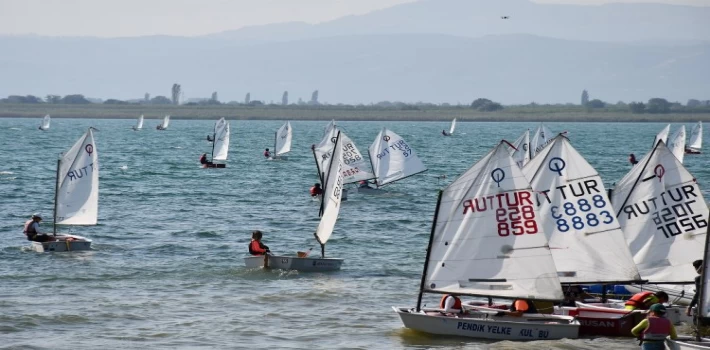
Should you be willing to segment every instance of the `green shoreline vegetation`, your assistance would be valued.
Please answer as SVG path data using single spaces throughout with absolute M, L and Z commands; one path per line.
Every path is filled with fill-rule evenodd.
M 581 122 L 687 122 L 710 121 L 710 101 L 689 100 L 687 105 L 672 103 L 660 98 L 654 98 L 645 103 L 641 102 L 609 104 L 598 100 L 584 101 L 586 105 L 562 104 L 535 104 L 505 106 L 487 99 L 476 99 L 471 105 L 460 105 L 421 103 L 410 104 L 386 101 L 368 105 L 320 104 L 317 100 L 306 103 L 292 104 L 264 104 L 259 101 L 221 103 L 214 99 L 175 105 L 170 99 L 160 96 L 159 102 L 155 99 L 136 102 L 109 100 L 96 104 L 79 95 L 57 96 L 49 95 L 46 101 L 33 96 L 11 96 L 0 100 L 0 118 L 40 118 L 47 114 L 57 118 L 132 119 L 142 115 L 147 119 L 160 119 L 169 114 L 174 119 L 216 119 L 222 117 L 237 120 L 334 120 L 370 121 L 391 120 L 414 121 L 448 121 L 456 117 L 460 121 Z

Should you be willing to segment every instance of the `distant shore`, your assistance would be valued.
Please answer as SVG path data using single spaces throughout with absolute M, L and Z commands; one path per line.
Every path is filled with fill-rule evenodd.
M 396 120 L 409 121 L 444 121 L 456 118 L 460 121 L 488 121 L 529 122 L 533 121 L 550 122 L 687 122 L 710 121 L 710 113 L 654 114 L 635 114 L 617 109 L 604 108 L 591 110 L 577 106 L 571 106 L 507 107 L 503 110 L 494 112 L 480 112 L 466 106 L 459 106 L 411 109 L 384 108 L 372 106 L 351 107 L 347 106 L 257 106 L 231 105 L 200 106 L 148 105 L 110 105 L 100 104 L 82 105 L 60 104 L 0 104 L 0 118 L 40 118 L 47 114 L 55 118 L 129 119 L 144 115 L 146 119 L 159 119 L 168 114 L 174 119 L 216 119 L 222 117 L 234 120 L 320 120 L 365 121 Z

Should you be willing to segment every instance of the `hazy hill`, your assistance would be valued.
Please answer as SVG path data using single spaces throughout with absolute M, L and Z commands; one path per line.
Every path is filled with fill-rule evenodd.
M 319 89 L 321 101 L 350 103 L 389 100 L 468 103 L 477 97 L 486 97 L 506 103 L 551 102 L 578 102 L 582 88 L 589 89 L 592 98 L 608 100 L 644 100 L 658 96 L 684 101 L 690 98 L 708 99 L 710 76 L 710 44 L 675 45 L 602 43 L 553 39 L 524 35 L 512 35 L 471 38 L 430 34 L 408 34 L 404 35 L 355 35 L 278 43 L 240 44 L 219 39 L 159 37 L 119 39 L 65 39 L 34 37 L 0 38 L 3 53 L 0 57 L 0 96 L 11 94 L 58 94 L 81 93 L 94 97 L 135 98 L 145 93 L 169 95 L 171 83 L 181 83 L 187 97 L 207 97 L 213 91 L 218 91 L 222 100 L 242 99 L 246 92 L 251 92 L 252 99 L 279 101 L 283 91 L 288 89 L 292 103 L 300 97 L 308 99 L 312 90 Z
M 610 4 L 595 6 L 538 4 L 525 0 L 425 0 L 393 7 L 358 16 L 350 16 L 320 24 L 290 23 L 250 27 L 207 36 L 213 38 L 250 42 L 259 41 L 287 41 L 331 36 L 373 34 L 417 34 L 422 33 L 477 37 L 494 34 L 526 34 L 574 40 L 605 41 L 710 41 L 710 7 L 701 7 L 653 4 Z M 500 19 L 504 15 L 511 16 L 506 20 Z

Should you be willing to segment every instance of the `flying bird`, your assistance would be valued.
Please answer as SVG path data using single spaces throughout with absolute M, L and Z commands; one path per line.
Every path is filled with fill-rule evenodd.
M 501 16 L 501 19 L 509 19 L 509 16 Z

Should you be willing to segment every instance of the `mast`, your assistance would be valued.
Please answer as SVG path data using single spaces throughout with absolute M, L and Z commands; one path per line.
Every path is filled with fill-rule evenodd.
M 58 200 L 57 202 L 58 197 L 59 175 L 60 167 L 61 163 L 61 159 L 60 157 L 57 161 L 56 175 L 55 190 L 54 200 L 53 217 L 53 235 L 56 236 L 57 226 L 57 214 Z
M 321 186 L 324 187 L 324 175 L 321 171 L 319 164 L 318 159 L 315 152 L 315 144 L 313 144 L 311 148 L 313 153 L 314 159 L 317 169 L 319 180 L 321 182 Z
M 421 281 L 420 288 L 417 300 L 417 306 L 416 308 L 417 312 L 421 311 L 421 305 L 428 266 L 429 258 L 430 260 L 431 248 L 433 243 L 436 225 L 443 191 L 439 190 L 437 202 L 432 225 L 429 243 L 428 244 L 425 260 Z
M 319 217 L 323 216 L 324 208 L 324 200 L 326 196 L 326 188 L 328 180 L 329 179 L 325 179 L 325 183 L 322 186 L 321 204 L 320 205 Z M 324 251 L 325 253 L 325 244 L 320 241 L 316 232 L 314 234 L 316 241 L 320 244 L 321 248 L 321 258 L 325 258 Z M 328 176 L 330 177 L 334 159 L 333 155 L 331 154 L 330 160 L 328 168 Z M 338 143 L 340 136 L 340 131 L 338 131 L 334 145 L 338 145 Z M 335 148 L 332 152 L 335 153 Z
M 213 132 L 212 147 L 212 162 L 214 162 L 214 151 L 216 140 L 216 130 L 217 124 L 215 124 Z
M 706 296 L 704 294 L 707 282 L 706 280 L 707 276 L 708 262 L 708 246 L 710 242 L 710 224 L 706 231 L 706 242 L 704 252 L 702 268 L 701 277 L 701 284 L 699 290 L 695 293 L 699 293 L 698 300 L 696 316 L 694 319 L 696 330 L 695 334 L 696 336 L 696 341 L 701 341 L 700 324 L 700 319 L 702 316 L 702 311 L 706 306 L 703 302 Z M 710 220 L 710 217 L 707 219 Z
M 639 175 L 624 201 L 618 208 L 620 208 L 616 215 L 617 220 L 618 218 L 626 204 L 627 203 L 629 198 L 633 192 L 639 181 L 643 175 L 649 163 L 657 149 L 658 144 L 656 144 L 652 150 L 652 151 L 642 169 Z
M 274 158 L 277 154 L 277 146 L 278 130 L 275 132 L 274 143 L 274 149 L 273 147 L 274 156 L 271 157 Z
M 375 175 L 375 182 L 376 188 L 378 188 L 380 187 L 377 180 L 378 178 L 378 174 L 375 173 L 375 170 L 374 165 L 372 161 L 372 157 L 368 146 L 368 157 L 370 162 L 371 168 L 373 171 L 373 175 Z

